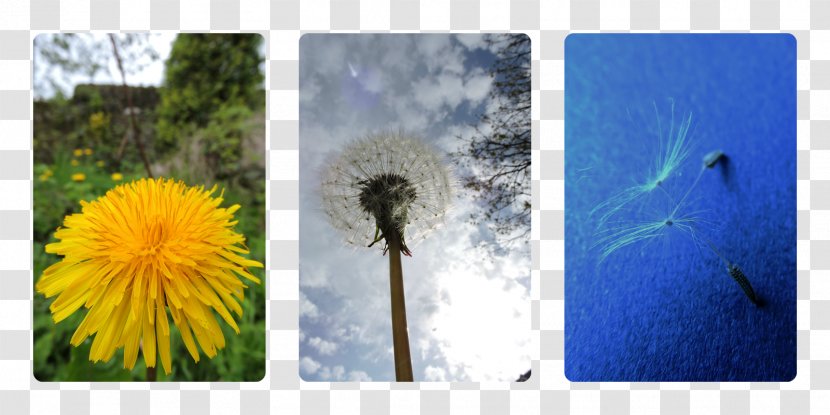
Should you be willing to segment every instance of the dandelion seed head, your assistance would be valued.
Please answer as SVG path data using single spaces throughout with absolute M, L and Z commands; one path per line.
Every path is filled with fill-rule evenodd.
M 384 133 L 357 140 L 349 144 L 324 172 L 321 189 L 323 207 L 331 225 L 343 233 L 347 243 L 365 246 L 370 245 L 381 234 L 396 232 L 406 241 L 423 240 L 426 235 L 441 224 L 451 201 L 453 180 L 448 167 L 434 150 L 421 141 L 399 133 Z
M 239 329 L 230 311 L 241 317 L 245 286 L 240 277 L 259 283 L 259 279 L 249 272 L 248 267 L 263 267 L 261 263 L 245 258 L 244 236 L 234 231 L 234 214 L 241 206 L 219 207 L 224 198 L 215 195 L 217 188 L 188 187 L 183 182 L 160 178 L 156 180 L 144 179 L 117 186 L 93 202 L 81 202 L 82 212 L 67 216 L 54 236 L 59 242 L 46 245 L 46 252 L 63 256 L 62 260 L 46 269 L 34 288 L 48 298 L 58 296 L 50 306 L 54 322 L 59 323 L 83 307 L 89 310 L 71 338 L 71 345 L 78 346 L 89 337 L 93 337 L 89 358 L 93 362 L 109 360 L 119 348 L 124 348 L 124 368 L 133 369 L 137 358 L 140 343 L 146 367 L 156 367 L 156 350 L 166 373 L 171 373 L 170 327 L 168 321 L 168 310 L 190 355 L 198 363 L 200 355 L 196 342 L 204 354 L 212 359 L 226 344 L 214 312 L 238 333 Z

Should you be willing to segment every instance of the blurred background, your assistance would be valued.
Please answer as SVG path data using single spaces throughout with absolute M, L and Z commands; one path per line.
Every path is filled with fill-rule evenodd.
M 60 256 L 44 253 L 44 245 L 55 241 L 53 234 L 66 215 L 80 211 L 80 200 L 95 200 L 119 184 L 143 177 L 170 177 L 183 180 L 189 185 L 218 186 L 225 189 L 223 207 L 239 203 L 237 231 L 245 235 L 252 258 L 265 264 L 265 138 L 264 41 L 258 34 L 42 34 L 34 40 L 34 235 L 34 276 L 36 282 L 46 267 L 60 260 Z M 263 269 L 252 270 L 264 283 L 248 285 L 239 335 L 221 322 L 228 345 L 213 360 L 205 358 L 196 365 L 187 353 L 178 334 L 171 335 L 172 374 L 158 370 L 158 380 L 193 381 L 254 381 L 265 377 L 265 293 Z M 93 364 L 88 359 L 92 337 L 79 347 L 70 347 L 70 337 L 86 313 L 82 310 L 55 326 L 48 308 L 52 301 L 35 292 L 33 316 L 34 340 L 34 376 L 42 381 L 144 381 L 146 369 L 140 358 L 132 371 L 123 368 L 123 348 L 109 362 Z

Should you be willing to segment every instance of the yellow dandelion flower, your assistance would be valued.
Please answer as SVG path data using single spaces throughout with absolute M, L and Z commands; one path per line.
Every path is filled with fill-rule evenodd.
M 76 182 L 81 182 L 85 181 L 86 177 L 84 173 L 75 173 L 71 175 L 71 179 Z
M 73 150 L 73 155 L 76 157 L 81 157 L 83 154 L 83 150 L 78 148 Z
M 52 170 L 47 168 L 40 176 L 39 174 L 39 180 L 42 182 L 49 180 L 53 175 L 53 171 Z
M 249 272 L 248 267 L 263 267 L 261 263 L 243 257 L 250 252 L 244 246 L 245 237 L 234 231 L 234 214 L 241 206 L 219 207 L 224 198 L 212 196 L 217 188 L 189 187 L 180 181 L 159 178 L 139 180 L 117 186 L 95 201 L 82 203 L 82 213 L 68 215 L 54 236 L 60 241 L 46 245 L 46 252 L 63 256 L 63 260 L 46 269 L 34 288 L 47 297 L 59 296 L 50 306 L 55 323 L 64 320 L 83 306 L 89 310 L 71 338 L 71 344 L 77 346 L 93 335 L 89 359 L 94 362 L 108 361 L 120 347 L 124 347 L 124 367 L 132 370 L 137 359 L 140 344 L 146 367 L 156 367 L 156 352 L 166 373 L 171 373 L 170 328 L 168 318 L 168 310 L 188 352 L 197 363 L 201 359 L 196 344 L 211 359 L 225 346 L 225 340 L 214 312 L 239 334 L 239 328 L 230 311 L 241 317 L 245 286 L 240 277 L 259 284 L 260 280 Z
M 96 162 L 96 166 L 100 168 L 103 168 L 105 165 L 104 161 L 99 160 L 99 161 Z
M 111 174 L 111 179 L 114 181 L 119 181 L 123 180 L 123 175 L 120 173 L 116 172 Z
M 91 156 L 93 154 L 93 150 L 90 148 L 86 148 L 85 150 L 84 148 L 83 154 L 87 156 Z
M 71 164 L 74 168 L 75 167 L 79 166 L 79 161 L 77 159 L 73 159 L 71 160 Z

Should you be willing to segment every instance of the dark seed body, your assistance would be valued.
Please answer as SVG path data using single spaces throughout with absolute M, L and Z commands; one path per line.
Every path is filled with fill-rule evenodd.
M 748 279 L 743 272 L 738 266 L 734 265 L 729 265 L 728 270 L 731 277 L 738 283 L 745 294 L 754 304 L 758 305 L 758 300 L 754 291 Z
M 401 253 L 411 255 L 403 239 L 403 232 L 408 219 L 408 209 L 417 198 L 417 191 L 406 178 L 396 174 L 382 174 L 360 182 L 361 188 L 359 199 L 361 207 L 366 213 L 374 217 L 383 239 L 394 237 L 401 241 Z M 372 245 L 380 239 L 376 239 Z

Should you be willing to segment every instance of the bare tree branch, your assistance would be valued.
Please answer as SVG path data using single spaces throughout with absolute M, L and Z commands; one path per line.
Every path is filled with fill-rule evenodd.
M 463 186 L 475 193 L 475 198 L 486 205 L 486 209 L 481 213 L 473 215 L 470 219 L 473 223 L 487 221 L 500 242 L 510 242 L 522 239 L 527 241 L 530 233 L 531 194 L 530 190 L 531 136 L 531 76 L 530 39 L 524 35 L 503 34 L 489 37 L 487 41 L 497 58 L 490 72 L 493 82 L 490 98 L 495 104 L 494 109 L 481 115 L 473 136 L 466 139 L 466 147 L 453 155 L 471 172 L 461 177 Z
M 154 177 L 152 173 L 149 161 L 147 157 L 144 145 L 140 135 L 140 131 L 136 117 L 136 112 L 133 106 L 132 93 L 126 82 L 126 75 L 117 43 L 114 34 L 108 34 L 112 48 L 113 54 L 116 60 L 119 71 L 121 75 L 123 88 L 126 102 L 126 111 L 129 112 L 129 118 L 134 139 L 138 148 L 140 156 L 146 170 L 148 177 L 152 178 Z M 118 159 L 120 162 L 121 154 L 121 150 L 119 150 Z M 121 149 L 125 143 L 122 142 Z

